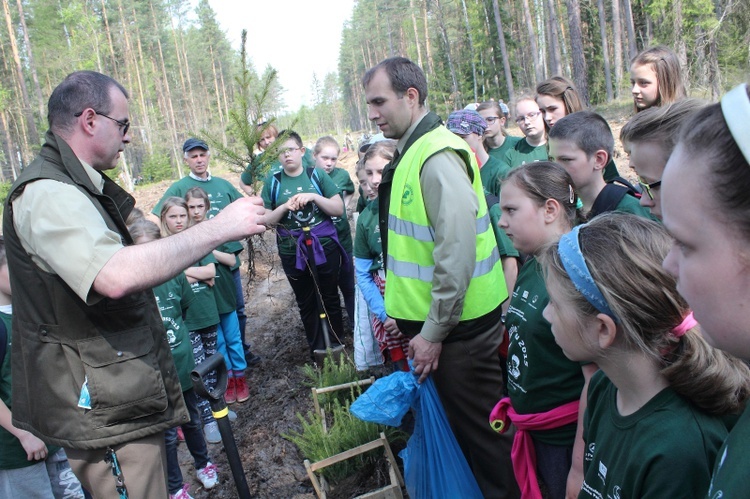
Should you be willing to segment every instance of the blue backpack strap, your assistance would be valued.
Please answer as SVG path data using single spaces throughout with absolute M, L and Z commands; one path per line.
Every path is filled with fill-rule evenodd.
M 321 189 L 320 181 L 315 167 L 308 167 L 306 170 L 308 176 L 319 195 L 323 196 L 322 187 Z
M 281 171 L 280 171 L 273 174 L 271 181 L 270 195 L 272 210 L 275 210 L 277 206 L 277 200 L 280 188 L 281 178 Z

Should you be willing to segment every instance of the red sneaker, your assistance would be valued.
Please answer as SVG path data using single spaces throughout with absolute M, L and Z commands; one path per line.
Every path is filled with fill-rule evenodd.
M 228 382 L 226 391 L 224 395 L 225 401 L 227 404 L 231 404 L 237 402 L 237 397 L 235 385 L 235 378 L 231 377 L 228 378 Z
M 236 398 L 237 402 L 245 402 L 250 398 L 249 391 L 245 376 L 234 378 L 235 382 Z

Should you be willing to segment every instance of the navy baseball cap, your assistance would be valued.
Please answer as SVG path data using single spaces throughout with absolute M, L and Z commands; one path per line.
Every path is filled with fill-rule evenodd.
M 461 135 L 467 135 L 473 133 L 482 136 L 487 128 L 487 124 L 483 118 L 476 111 L 464 109 L 464 110 L 455 111 L 450 114 L 446 124 L 446 127 L 453 133 Z
M 208 151 L 209 147 L 205 141 L 195 138 L 188 138 L 183 145 L 183 152 L 188 152 L 196 148 L 200 148 Z

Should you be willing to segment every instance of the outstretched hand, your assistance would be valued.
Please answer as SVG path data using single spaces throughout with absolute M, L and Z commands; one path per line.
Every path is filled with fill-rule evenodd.
M 252 235 L 262 233 L 266 230 L 265 221 L 265 210 L 262 199 L 258 197 L 243 197 L 233 202 L 226 207 L 214 217 L 210 221 L 222 231 L 225 231 L 227 240 L 239 240 Z

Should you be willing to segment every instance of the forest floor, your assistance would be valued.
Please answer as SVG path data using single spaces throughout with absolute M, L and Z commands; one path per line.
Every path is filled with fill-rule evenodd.
M 246 337 L 251 343 L 253 351 L 261 355 L 263 362 L 247 370 L 250 398 L 247 402 L 230 406 L 238 415 L 238 420 L 231 425 L 252 496 L 262 498 L 313 498 L 315 494 L 303 464 L 304 458 L 293 443 L 281 436 L 301 428 L 297 413 L 306 414 L 313 411 L 311 392 L 301 368 L 310 360 L 304 334 L 295 300 L 278 258 L 274 232 L 268 231 L 261 237 L 254 237 L 256 276 L 249 283 L 244 265 L 247 322 Z M 237 497 L 237 492 L 222 444 L 209 444 L 209 453 L 219 469 L 221 483 L 215 488 L 207 492 L 196 479 L 192 459 L 183 442 L 178 449 L 185 482 L 191 484 L 190 493 L 196 499 Z M 382 469 L 365 471 L 368 476 L 356 478 L 349 484 L 338 487 L 337 497 L 352 497 L 368 490 L 361 488 L 367 484 L 372 488 L 384 485 Z M 135 194 L 138 207 L 149 213 L 171 182 L 165 182 L 137 187 Z M 627 158 L 616 139 L 615 161 L 622 176 L 633 179 L 634 175 L 627 165 Z M 339 166 L 348 170 L 356 186 L 355 165 L 357 156 L 354 151 L 340 155 Z M 618 110 L 608 113 L 601 113 L 607 116 L 616 138 L 626 120 Z M 212 172 L 239 186 L 239 175 L 213 164 Z M 350 334 L 344 341 L 348 355 L 352 355 Z M 521 135 L 515 126 L 510 129 L 511 135 Z

